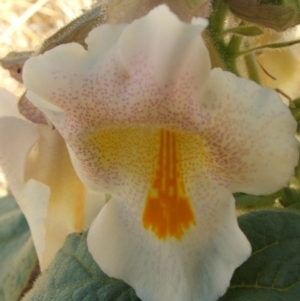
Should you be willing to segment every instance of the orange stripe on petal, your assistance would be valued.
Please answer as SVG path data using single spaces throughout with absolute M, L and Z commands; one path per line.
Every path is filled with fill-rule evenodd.
M 144 195 L 145 184 L 150 183 L 150 189 L 146 193 L 146 205 L 142 208 L 141 221 L 144 228 L 151 231 L 160 239 L 164 240 L 170 237 L 180 240 L 189 228 L 197 223 L 185 185 L 187 179 L 194 171 L 195 166 L 203 168 L 208 164 L 207 151 L 203 144 L 203 138 L 191 133 L 176 130 L 168 130 L 146 125 L 133 127 L 114 128 L 93 131 L 87 136 L 84 148 L 89 151 L 85 165 L 90 168 L 92 182 L 103 186 L 104 190 L 111 191 L 113 195 L 120 195 L 126 198 L 126 202 L 131 203 L 132 207 L 137 206 L 136 202 L 143 201 L 140 196 Z M 129 190 L 130 196 L 127 196 Z
M 159 150 L 157 158 L 157 169 L 155 170 L 150 190 L 147 197 L 143 218 L 143 224 L 145 229 L 151 229 L 158 238 L 164 240 L 168 237 L 172 237 L 180 240 L 184 234 L 191 226 L 196 224 L 195 217 L 191 206 L 189 197 L 187 196 L 183 179 L 182 174 L 180 147 L 179 138 L 175 133 L 168 130 L 161 130 L 160 135 Z

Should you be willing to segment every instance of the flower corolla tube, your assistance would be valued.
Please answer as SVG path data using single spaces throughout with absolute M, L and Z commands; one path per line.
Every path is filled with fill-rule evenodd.
M 211 70 L 209 55 L 201 35 L 208 22 L 203 19 L 196 19 L 190 24 L 181 22 L 165 5 L 154 8 L 148 15 L 129 24 L 105 24 L 91 31 L 86 41 L 87 49 L 76 43 L 61 45 L 26 62 L 23 73 L 28 99 L 44 113 L 65 140 L 73 165 L 80 179 L 91 191 L 110 193 L 112 197 L 103 207 L 92 223 L 87 238 L 89 251 L 101 269 L 110 276 L 123 280 L 133 287 L 142 301 L 183 300 L 213 301 L 225 293 L 234 270 L 250 256 L 251 248 L 247 239 L 238 226 L 232 193 L 267 194 L 274 192 L 288 182 L 297 163 L 298 151 L 295 137 L 296 123 L 289 111 L 274 91 L 219 69 Z

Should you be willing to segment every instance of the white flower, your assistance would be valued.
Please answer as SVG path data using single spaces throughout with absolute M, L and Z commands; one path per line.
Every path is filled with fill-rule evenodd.
M 250 244 L 239 228 L 236 219 L 233 192 L 243 192 L 253 194 L 267 194 L 275 191 L 287 183 L 298 160 L 297 142 L 295 138 L 296 122 L 274 91 L 219 69 L 211 70 L 209 56 L 200 34 L 206 26 L 206 21 L 200 18 L 193 24 L 184 24 L 164 6 L 158 6 L 146 16 L 128 25 L 102 25 L 91 32 L 86 41 L 88 50 L 75 43 L 60 46 L 26 62 L 23 74 L 24 82 L 29 90 L 27 96 L 51 121 L 65 140 L 76 172 L 88 188 L 96 192 L 109 192 L 113 197 L 102 209 L 92 224 L 88 236 L 88 247 L 93 257 L 103 271 L 130 284 L 143 301 L 190 301 L 194 300 L 213 301 L 225 293 L 234 270 L 251 254 Z

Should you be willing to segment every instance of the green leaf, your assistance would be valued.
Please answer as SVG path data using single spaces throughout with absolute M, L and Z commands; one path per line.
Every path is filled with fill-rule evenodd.
M 68 236 L 64 246 L 57 254 L 54 260 L 50 266 L 37 281 L 34 287 L 24 299 L 23 301 L 51 301 L 55 300 L 60 301 L 135 301 L 141 300 L 136 295 L 133 289 L 122 281 L 109 277 L 102 272 L 91 256 L 87 248 L 86 239 L 87 232 L 81 235 L 75 233 Z
M 297 188 L 287 187 L 283 189 L 283 193 L 280 199 L 280 203 L 285 207 L 291 208 L 290 207 L 295 205 L 300 204 L 300 190 Z
M 299 211 L 300 209 L 300 202 L 296 202 L 298 203 L 295 203 L 289 206 L 287 209 L 292 210 Z
M 236 270 L 231 281 L 230 287 L 227 292 L 219 301 L 291 301 L 300 300 L 300 215 L 294 212 L 283 210 L 264 210 L 262 211 L 255 211 L 240 217 L 239 222 L 240 227 L 249 240 L 252 246 L 252 255 L 245 263 Z
M 240 193 L 239 193 L 234 194 L 234 195 L 236 202 L 236 210 L 240 216 L 240 214 L 243 214 L 253 210 L 268 208 L 273 207 L 275 203 L 275 199 L 270 196 L 257 196 Z
M 292 177 L 288 186 L 282 189 L 282 193 L 280 197 L 279 196 L 279 200 L 282 206 L 292 210 L 299 210 L 300 208 L 300 157 L 299 160 L 297 167 L 295 169 L 295 173 L 293 177 Z
M 236 27 L 228 29 L 224 31 L 225 35 L 227 33 L 232 33 L 241 35 L 246 36 L 256 36 L 260 35 L 264 33 L 262 30 L 255 26 L 238 26 L 240 27 Z
M 294 301 L 300 299 L 300 254 L 300 214 L 284 210 L 262 210 L 243 215 L 239 219 L 239 225 L 251 243 L 253 251 L 249 260 L 236 270 L 233 276 L 230 287 L 225 295 L 218 301 Z M 39 279 L 31 292 L 27 295 L 23 301 L 50 301 L 54 300 L 65 301 L 135 301 L 139 300 L 136 296 L 134 290 L 122 281 L 110 278 L 104 274 L 93 260 L 87 249 L 86 234 L 73 234 L 68 237 L 64 246 L 58 253 L 54 261 Z
M 0 199 L 0 281 L 0 301 L 17 301 L 22 294 L 24 289 L 30 284 L 31 278 L 36 270 L 37 258 L 31 237 L 28 225 L 24 216 L 19 209 L 17 204 L 12 196 L 8 196 Z

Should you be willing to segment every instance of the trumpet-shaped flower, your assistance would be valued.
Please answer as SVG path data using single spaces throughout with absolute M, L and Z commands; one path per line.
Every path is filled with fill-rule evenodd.
M 17 100 L 15 96 L 6 90 L 0 88 L 0 166 L 15 197 L 29 224 L 42 270 L 47 267 L 56 253 L 63 244 L 67 235 L 73 232 L 80 232 L 89 227 L 90 223 L 101 208 L 104 202 L 104 195 L 92 192 L 85 187 L 76 174 L 73 167 L 64 141 L 58 132 L 48 125 L 39 125 L 28 122 L 17 110 Z
M 295 137 L 296 123 L 288 110 L 274 91 L 218 69 L 211 70 L 209 55 L 200 34 L 207 24 L 203 18 L 189 24 L 183 23 L 164 6 L 158 6 L 146 16 L 127 25 L 103 25 L 91 31 L 86 41 L 88 50 L 75 43 L 60 46 L 26 62 L 23 75 L 28 97 L 51 121 L 65 140 L 76 171 L 89 190 L 110 192 L 112 197 L 104 206 L 93 222 L 88 235 L 88 248 L 100 268 L 110 276 L 123 280 L 133 286 L 142 301 L 179 300 L 193 300 L 214 301 L 225 292 L 233 272 L 251 253 L 250 245 L 237 223 L 232 193 L 238 191 L 253 194 L 266 194 L 277 190 L 288 181 L 298 160 L 297 144 Z

